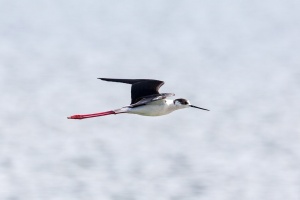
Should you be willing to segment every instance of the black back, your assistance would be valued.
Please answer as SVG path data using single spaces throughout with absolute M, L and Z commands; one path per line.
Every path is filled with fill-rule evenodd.
M 139 101 L 145 97 L 153 95 L 155 96 L 155 95 L 159 96 L 159 89 L 164 83 L 163 81 L 148 79 L 121 79 L 103 78 L 98 78 L 105 81 L 118 82 L 122 83 L 131 84 L 132 85 L 131 90 L 131 104 L 137 103 Z

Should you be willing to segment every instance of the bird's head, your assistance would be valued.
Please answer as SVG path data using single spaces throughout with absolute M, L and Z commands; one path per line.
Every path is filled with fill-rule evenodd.
M 191 107 L 200 109 L 208 111 L 210 110 L 203 108 L 192 105 L 191 104 L 188 100 L 181 98 L 180 99 L 176 99 L 173 101 L 175 106 L 178 108 L 176 109 L 179 109 Z

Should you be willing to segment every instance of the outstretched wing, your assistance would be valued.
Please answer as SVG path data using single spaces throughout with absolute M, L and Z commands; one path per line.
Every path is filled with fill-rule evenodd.
M 105 81 L 118 82 L 122 83 L 131 84 L 132 85 L 131 90 L 131 104 L 135 104 L 136 103 L 145 97 L 153 95 L 159 96 L 159 89 L 164 83 L 164 82 L 159 80 L 145 79 L 122 79 L 104 78 L 98 78 Z

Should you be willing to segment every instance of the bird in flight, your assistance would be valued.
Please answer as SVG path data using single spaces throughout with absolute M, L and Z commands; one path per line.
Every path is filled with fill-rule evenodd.
M 117 114 L 125 113 L 142 115 L 145 116 L 158 116 L 165 115 L 177 110 L 190 107 L 204 110 L 209 111 L 208 109 L 203 108 L 192 105 L 190 103 L 188 100 L 181 98 L 173 100 L 166 97 L 174 96 L 176 94 L 170 93 L 159 93 L 159 88 L 165 83 L 159 80 L 145 79 L 124 79 L 102 78 L 97 78 L 104 81 L 117 82 L 122 83 L 131 84 L 131 104 L 118 109 L 102 112 L 90 114 L 79 114 L 68 117 L 68 119 L 82 119 Z

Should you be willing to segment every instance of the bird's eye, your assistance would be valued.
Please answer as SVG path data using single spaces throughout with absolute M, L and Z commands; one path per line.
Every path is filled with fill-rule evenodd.
M 180 105 L 188 105 L 189 104 L 187 100 L 183 99 L 176 99 L 175 101 L 174 99 L 174 103 L 175 105 L 177 101 Z
M 183 98 L 181 102 L 183 105 L 187 105 L 189 103 L 185 100 Z

